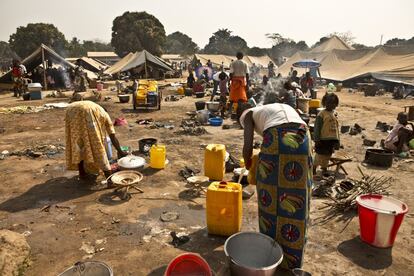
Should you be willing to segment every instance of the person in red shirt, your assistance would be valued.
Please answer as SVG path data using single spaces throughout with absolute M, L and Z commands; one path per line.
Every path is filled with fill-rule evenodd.
M 314 99 L 316 98 L 316 96 L 314 92 L 314 80 L 311 75 L 310 72 L 306 72 L 306 73 L 305 77 L 302 78 L 301 83 L 302 91 L 306 94 L 308 93 L 308 89 L 311 95 L 311 98 Z
M 23 78 L 25 69 L 24 65 L 22 66 L 18 60 L 13 60 L 12 73 L 11 71 L 13 84 L 14 93 L 14 97 L 20 97 L 23 92 L 24 88 L 23 90 L 24 81 Z

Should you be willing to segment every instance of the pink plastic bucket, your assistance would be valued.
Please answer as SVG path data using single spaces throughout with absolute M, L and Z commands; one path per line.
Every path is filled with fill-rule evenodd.
M 365 194 L 357 197 L 358 211 L 360 227 L 360 234 L 361 240 L 373 246 L 383 248 L 392 247 L 399 228 L 405 215 L 408 211 L 408 207 L 405 203 L 393 198 L 380 195 Z

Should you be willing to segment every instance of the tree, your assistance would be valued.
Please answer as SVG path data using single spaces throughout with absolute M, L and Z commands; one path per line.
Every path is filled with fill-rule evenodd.
M 231 31 L 227 29 L 219 29 L 210 37 L 209 42 L 204 49 L 204 53 L 209 54 L 219 54 L 230 55 L 234 56 L 237 52 L 241 52 L 246 53 L 248 50 L 247 42 L 242 38 L 238 36 L 233 36 Z
M 188 54 L 192 54 L 196 53 L 199 49 L 199 48 L 196 43 L 194 43 L 190 37 L 185 34 L 182 33 L 177 31 L 171 34 L 166 37 L 165 50 L 166 53 L 180 54 L 184 55 Z
M 284 57 L 289 57 L 299 51 L 304 51 L 309 49 L 309 48 L 305 41 L 300 41 L 297 43 L 292 39 L 283 37 L 280 33 L 272 33 L 270 34 L 266 34 L 266 37 L 272 41 L 273 47 L 269 50 L 269 54 L 272 59 L 275 60 L 278 65 L 284 62 Z
M 111 43 L 115 49 L 115 52 L 122 57 L 131 52 L 146 50 L 156 55 L 160 56 L 162 53 L 162 49 L 165 43 L 166 37 L 164 27 L 160 21 L 154 16 L 145 12 L 125 12 L 124 14 L 115 18 L 113 22 Z
M 114 49 L 110 44 L 99 41 L 84 40 L 82 43 L 79 39 L 75 38 L 74 36 L 70 42 L 68 42 L 67 52 L 68 50 L 67 56 L 74 57 L 79 57 L 86 56 L 88 51 L 114 51 Z
M 291 42 L 292 40 L 288 38 L 284 38 L 281 34 L 277 33 L 269 33 L 265 35 L 267 36 L 266 37 L 272 41 L 273 46 L 275 46 L 282 43 Z
M 80 57 L 85 55 L 85 52 L 83 46 L 80 41 L 80 40 L 75 37 L 74 36 L 70 42 L 68 42 L 68 51 L 67 55 L 70 57 Z
M 350 45 L 354 44 L 355 38 L 352 33 L 353 32 L 348 31 L 346 32 L 335 32 L 328 35 L 328 37 L 332 37 L 335 36 L 339 37 L 342 41 L 349 45 Z
M 251 56 L 262 56 L 267 55 L 268 49 L 264 48 L 257 47 L 253 47 L 248 50 L 247 54 Z
M 352 47 L 355 49 L 366 49 L 373 48 L 368 46 L 367 46 L 363 44 L 358 43 L 354 43 L 353 45 L 352 43 Z
M 312 46 L 312 48 L 315 48 L 323 43 L 334 36 L 336 36 L 338 37 L 344 42 L 348 45 L 353 45 L 355 40 L 355 38 L 351 32 L 349 31 L 345 32 L 334 32 L 327 35 L 321 38 L 320 39 L 319 41 Z
M 83 43 L 83 47 L 86 53 L 87 52 L 91 51 L 102 52 L 107 52 L 114 51 L 114 47 L 109 43 L 107 43 L 97 40 L 84 40 Z
M 389 40 L 384 44 L 387 46 L 397 46 L 410 45 L 414 45 L 414 37 L 411 37 L 413 38 L 407 40 L 407 39 L 394 38 Z
M 321 39 L 317 42 L 311 47 L 312 49 L 317 47 L 326 41 L 330 38 L 329 36 L 325 36 L 321 38 L 319 38 Z
M 302 41 L 297 42 L 295 46 L 296 49 L 301 51 L 305 51 L 309 49 L 309 47 L 306 43 L 306 42 L 302 40 Z
M 31 23 L 24 27 L 18 27 L 15 33 L 10 36 L 9 41 L 10 46 L 12 50 L 16 52 L 19 56 L 24 58 L 30 54 L 39 47 L 42 43 L 52 48 L 63 55 L 66 47 L 66 41 L 65 37 L 53 24 L 37 23 Z
M 16 54 L 16 53 L 11 50 L 10 46 L 7 42 L 3 41 L 0 41 L 0 62 L 13 59 L 16 58 L 18 59 L 19 58 Z

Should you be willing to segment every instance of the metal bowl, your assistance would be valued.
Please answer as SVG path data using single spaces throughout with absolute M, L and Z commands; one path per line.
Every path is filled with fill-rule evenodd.
M 226 241 L 224 247 L 224 251 L 230 263 L 231 275 L 255 276 L 256 275 L 266 276 L 274 275 L 277 268 L 283 260 L 283 251 L 279 244 L 274 240 L 268 236 L 258 232 L 239 232 L 229 237 Z
M 210 112 L 217 112 L 219 110 L 220 104 L 219 102 L 215 102 L 209 101 L 210 102 L 206 102 L 207 108 Z
M 89 261 L 85 262 L 78 262 L 71 267 L 67 269 L 58 276 L 113 276 L 113 272 L 111 268 L 109 266 L 102 262 L 94 261 Z
M 130 95 L 118 95 L 119 101 L 122 103 L 128 103 L 130 99 Z

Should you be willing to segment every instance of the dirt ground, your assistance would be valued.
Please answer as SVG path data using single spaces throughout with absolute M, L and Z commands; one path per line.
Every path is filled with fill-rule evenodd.
M 115 275 L 163 275 L 167 264 L 177 255 L 184 252 L 197 252 L 206 259 L 215 273 L 225 275 L 226 265 L 223 249 L 225 238 L 208 235 L 206 230 L 205 209 L 205 197 L 194 197 L 186 192 L 186 185 L 177 174 L 185 165 L 203 170 L 203 145 L 210 143 L 224 143 L 231 154 L 240 159 L 242 146 L 242 130 L 234 128 L 225 131 L 221 128 L 207 127 L 209 134 L 194 137 L 175 134 L 182 119 L 187 118 L 186 112 L 194 110 L 195 98 L 188 97 L 176 102 L 163 102 L 161 111 L 145 112 L 133 112 L 131 103 L 121 105 L 113 94 L 112 100 L 102 103 L 113 119 L 123 116 L 128 120 L 129 126 L 115 128 L 122 144 L 138 148 L 137 140 L 144 137 L 154 137 L 167 146 L 167 155 L 170 162 L 166 169 L 158 171 L 146 169 L 140 187 L 144 190 L 144 194 L 136 194 L 127 202 L 111 201 L 109 190 L 91 192 L 78 182 L 76 172 L 66 171 L 64 153 L 48 157 L 33 158 L 12 156 L 0 161 L 0 228 L 26 234 L 31 249 L 30 264 L 24 275 L 56 275 L 78 261 L 89 258 L 105 262 L 113 268 Z M 312 202 L 311 222 L 305 256 L 304 269 L 315 275 L 414 275 L 414 213 L 410 210 L 402 224 L 393 249 L 379 249 L 368 246 L 360 241 L 358 220 L 355 216 L 348 226 L 341 220 L 331 221 L 324 225 L 314 223 L 317 218 L 325 214 L 320 210 L 323 200 L 315 198 Z M 32 114 L 0 114 L 0 127 L 5 130 L 0 136 L 0 150 L 20 150 L 38 144 L 64 144 L 64 109 L 54 109 Z M 339 116 L 342 125 L 352 125 L 356 122 L 366 129 L 363 134 L 378 142 L 387 135 L 375 129 L 377 121 L 395 122 L 396 115 L 404 105 L 413 104 L 413 100 L 394 101 L 389 95 L 367 98 L 359 93 L 349 93 L 345 90 L 337 94 L 340 98 Z M 345 151 L 354 157 L 353 162 L 344 165 L 351 176 L 358 176 L 357 165 L 362 166 L 365 172 L 395 177 L 391 190 L 393 196 L 407 203 L 410 207 L 414 206 L 413 164 L 396 159 L 392 167 L 386 170 L 361 165 L 365 152 L 361 135 L 353 136 L 345 134 L 340 138 Z M 243 202 L 243 230 L 258 230 L 256 197 Z M 41 105 L 47 102 L 58 102 L 63 100 L 50 98 L 40 101 L 25 102 L 12 98 L 10 94 L 1 94 L 0 106 Z M 152 129 L 136 124 L 136 120 L 147 118 L 175 125 L 174 129 Z M 190 241 L 176 249 L 171 245 L 170 231 L 190 235 Z M 160 213 L 173 210 L 179 212 L 179 219 L 172 222 L 160 222 Z M 89 255 L 80 247 L 87 248 L 93 246 L 99 252 Z M 42 211 L 48 204 L 52 207 Z

